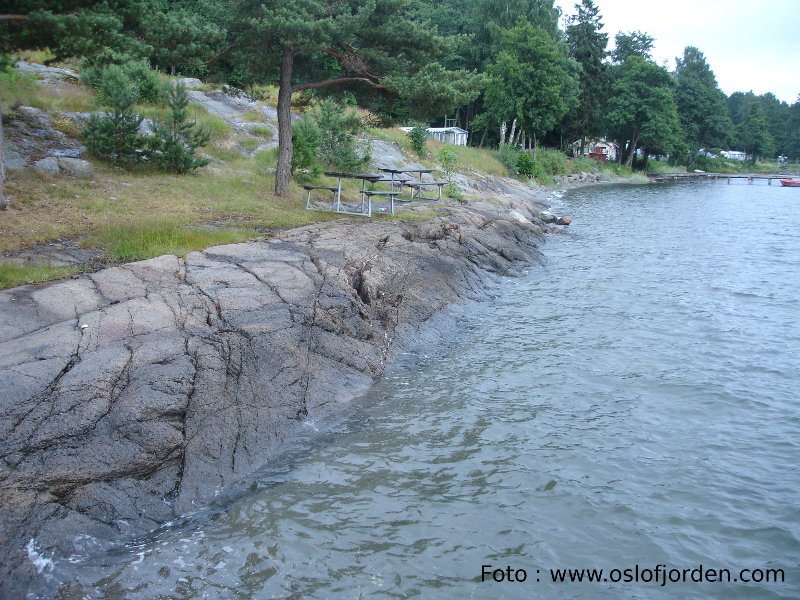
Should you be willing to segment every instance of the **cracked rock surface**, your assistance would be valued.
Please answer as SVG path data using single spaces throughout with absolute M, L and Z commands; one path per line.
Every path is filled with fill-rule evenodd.
M 148 531 L 182 514 L 210 503 L 219 491 L 265 465 L 280 452 L 282 442 L 308 418 L 319 418 L 365 390 L 397 351 L 430 333 L 433 316 L 453 302 L 486 298 L 490 276 L 512 273 L 538 260 L 543 226 L 482 209 L 445 209 L 438 218 L 424 222 L 338 221 L 287 231 L 272 240 L 214 247 L 180 258 L 164 256 L 42 286 L 28 286 L 0 292 L 0 505 L 0 597 L 20 597 L 37 587 L 42 566 L 31 559 L 31 548 L 46 557 L 69 557 L 79 536 L 122 540 Z

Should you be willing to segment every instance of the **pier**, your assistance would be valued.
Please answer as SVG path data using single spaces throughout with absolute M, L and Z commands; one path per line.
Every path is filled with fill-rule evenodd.
M 754 181 L 762 180 L 766 180 L 767 184 L 771 185 L 772 181 L 790 178 L 793 176 L 786 174 L 748 174 L 736 173 L 732 174 L 714 173 L 675 173 L 671 174 L 648 174 L 650 181 L 659 183 L 688 181 L 689 182 L 709 180 L 727 180 L 728 185 L 733 180 L 746 180 L 748 184 L 753 184 Z

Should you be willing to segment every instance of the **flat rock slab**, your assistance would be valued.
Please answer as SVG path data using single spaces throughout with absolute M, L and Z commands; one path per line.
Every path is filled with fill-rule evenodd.
M 433 220 L 417 223 L 342 221 L 291 230 L 270 241 L 213 247 L 181 258 L 165 256 L 41 286 L 28 286 L 0 292 L 0 508 L 4 514 L 0 526 L 0 597 L 22 597 L 28 593 L 52 595 L 60 583 L 39 573 L 35 555 L 62 561 L 75 551 L 76 534 L 120 542 L 209 503 L 225 488 L 241 482 L 280 453 L 284 439 L 309 419 L 319 418 L 365 390 L 383 370 L 388 360 L 410 342 L 437 334 L 431 318 L 452 302 L 486 298 L 490 278 L 523 269 L 538 259 L 542 226 L 480 210 L 454 209 Z

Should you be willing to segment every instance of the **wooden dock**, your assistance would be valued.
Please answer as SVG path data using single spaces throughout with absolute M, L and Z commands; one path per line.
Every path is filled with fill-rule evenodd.
M 746 180 L 748 184 L 753 184 L 754 181 L 761 181 L 766 180 L 767 184 L 771 185 L 772 181 L 791 178 L 791 175 L 783 174 L 745 174 L 737 173 L 733 174 L 711 173 L 677 173 L 673 174 L 648 174 L 650 181 L 659 183 L 682 182 L 691 182 L 711 180 L 727 180 L 728 185 L 733 180 Z

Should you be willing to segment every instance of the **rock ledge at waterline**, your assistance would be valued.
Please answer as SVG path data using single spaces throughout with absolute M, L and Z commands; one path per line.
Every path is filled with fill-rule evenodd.
M 433 315 L 455 301 L 484 298 L 490 276 L 512 273 L 538 261 L 543 225 L 486 209 L 448 208 L 430 221 L 339 221 L 288 231 L 269 241 L 221 246 L 190 254 L 184 261 L 170 255 L 112 268 L 44 286 L 28 286 L 0 292 L 0 506 L 1 513 L 0 596 L 12 597 L 36 586 L 38 568 L 28 555 L 69 557 L 77 534 L 103 539 L 126 539 L 210 502 L 226 486 L 249 475 L 275 456 L 287 434 L 366 389 L 394 353 L 432 333 Z M 532 201 L 525 211 L 518 202 L 516 210 L 539 215 Z

